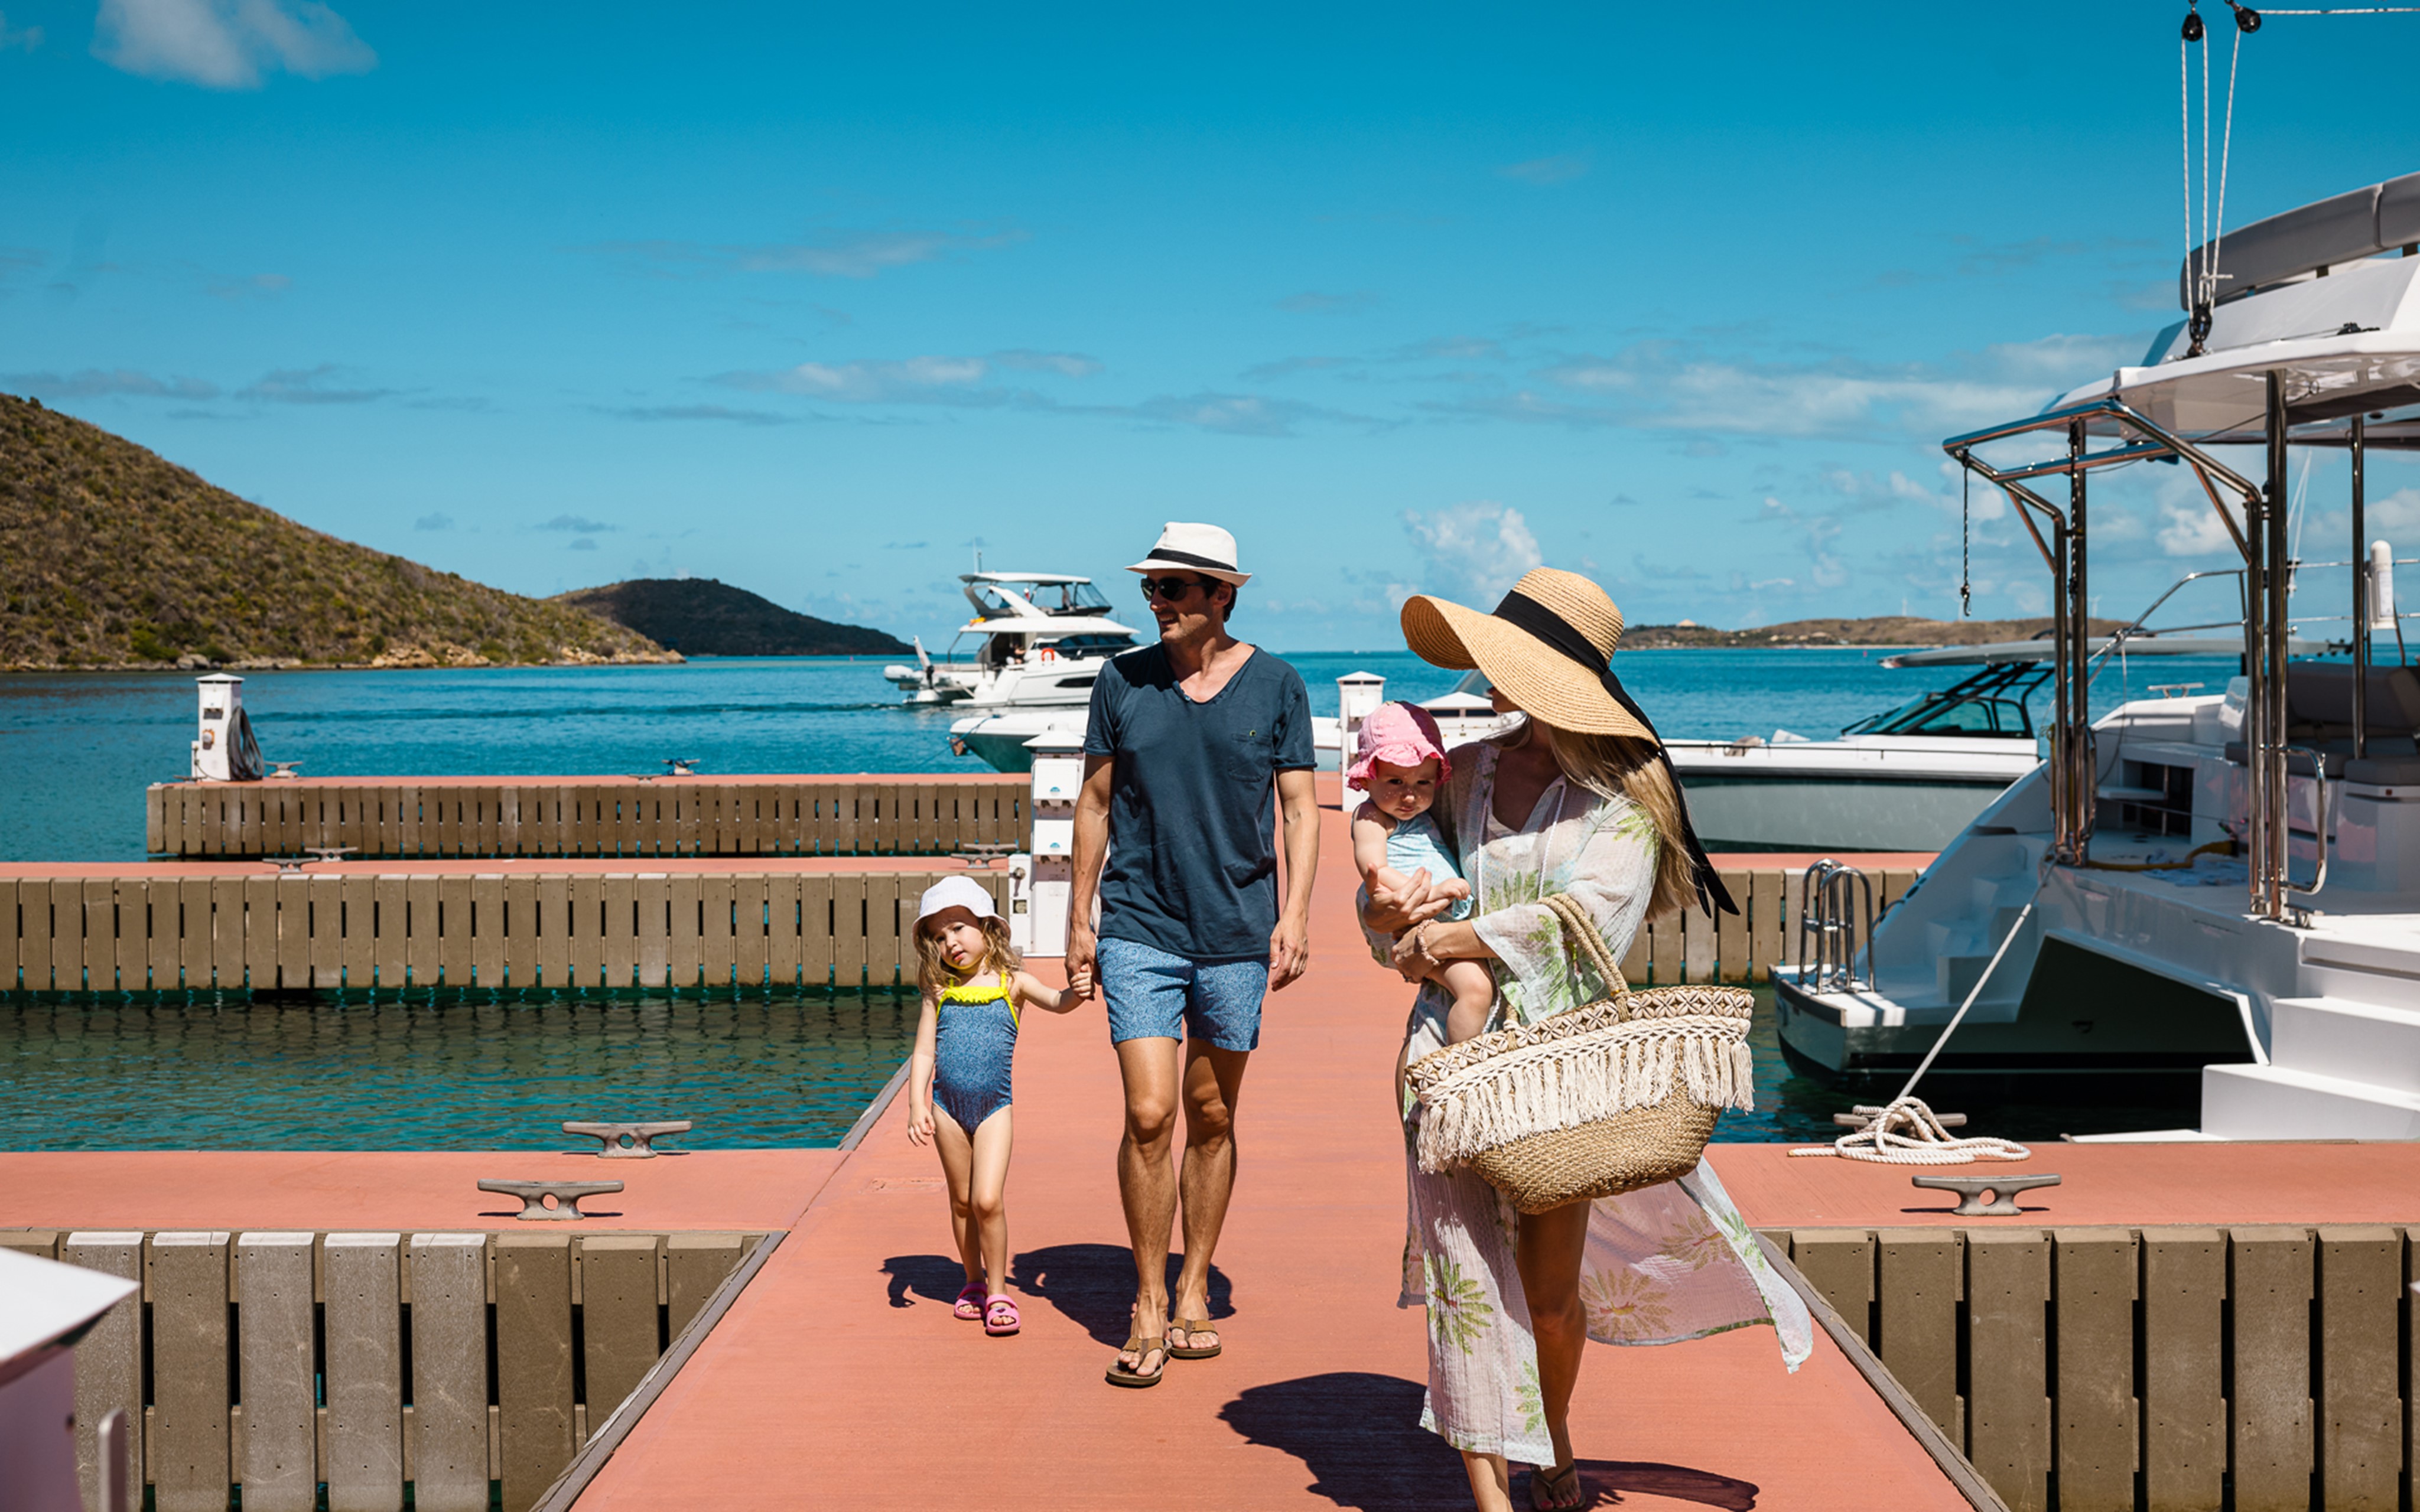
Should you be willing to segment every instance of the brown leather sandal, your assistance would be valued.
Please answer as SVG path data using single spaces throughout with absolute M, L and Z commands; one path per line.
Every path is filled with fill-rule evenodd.
M 1156 1339 L 1135 1334 L 1122 1347 L 1121 1353 L 1132 1352 L 1138 1355 L 1137 1368 L 1129 1369 L 1122 1362 L 1114 1360 L 1105 1378 L 1109 1383 L 1122 1387 L 1140 1389 L 1158 1385 L 1164 1373 L 1170 1350 L 1163 1339 Z M 1157 1365 L 1146 1373 L 1140 1368 L 1156 1351 L 1161 1357 Z
M 1222 1341 L 1205 1347 L 1168 1343 L 1167 1351 L 1171 1358 L 1178 1360 L 1202 1360 L 1216 1357 L 1221 1353 L 1224 1345 Z M 1168 1326 L 1168 1332 L 1180 1332 L 1188 1337 L 1197 1333 L 1217 1333 L 1216 1327 L 1209 1319 L 1173 1319 Z

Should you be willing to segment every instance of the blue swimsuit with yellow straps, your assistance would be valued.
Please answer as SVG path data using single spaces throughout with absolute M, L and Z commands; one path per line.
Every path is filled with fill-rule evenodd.
M 1011 1104 L 1013 1055 L 1019 1026 L 1010 975 L 1002 971 L 996 980 L 958 984 L 941 989 L 937 995 L 936 1066 L 933 1100 L 970 1136 L 989 1116 Z

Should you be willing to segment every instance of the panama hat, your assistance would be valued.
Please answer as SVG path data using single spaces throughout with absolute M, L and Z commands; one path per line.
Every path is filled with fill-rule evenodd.
M 952 906 L 964 907 L 979 920 L 1000 917 L 990 891 L 968 875 L 947 876 L 925 890 L 920 901 L 917 924 Z
M 1413 595 L 1403 606 L 1400 622 L 1410 650 L 1434 665 L 1453 670 L 1479 669 L 1523 711 L 1552 726 L 1579 733 L 1623 735 L 1661 745 L 1651 725 L 1612 678 L 1609 666 L 1624 625 L 1616 603 L 1595 582 L 1576 573 L 1543 567 L 1528 572 L 1490 614 L 1430 595 Z
M 1204 523 L 1167 522 L 1155 547 L 1145 559 L 1127 568 L 1137 574 L 1170 569 L 1193 571 L 1241 587 L 1252 575 L 1238 570 L 1235 539 L 1226 529 Z

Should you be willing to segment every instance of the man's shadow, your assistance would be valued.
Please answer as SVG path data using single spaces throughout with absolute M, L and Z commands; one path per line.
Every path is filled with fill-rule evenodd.
M 1134 1269 L 1130 1252 L 1123 1247 L 1094 1243 L 1075 1243 L 1044 1247 L 1012 1256 L 1009 1284 L 1015 1290 L 1056 1307 L 1101 1343 L 1114 1347 L 1125 1342 L 1134 1293 Z M 881 1267 L 888 1279 L 888 1299 L 892 1307 L 908 1307 L 916 1297 L 950 1304 L 965 1282 L 959 1260 L 936 1254 L 891 1257 Z M 1214 1262 L 1208 1278 L 1209 1309 L 1213 1319 L 1233 1316 L 1231 1281 Z M 1171 1298 L 1182 1257 L 1171 1255 L 1166 1274 Z
M 1310 1489 L 1341 1506 L 1382 1512 L 1468 1508 L 1471 1495 L 1459 1454 L 1419 1426 L 1424 1388 L 1417 1382 L 1370 1372 L 1333 1372 L 1249 1388 L 1222 1408 L 1219 1416 L 1249 1443 L 1280 1449 L 1301 1459 L 1313 1477 Z M 1760 1489 L 1752 1483 L 1684 1466 L 1585 1459 L 1578 1462 L 1588 1506 L 1620 1505 L 1626 1490 L 1687 1501 L 1730 1512 L 1750 1512 Z M 1525 1495 L 1516 1483 L 1515 1504 L 1524 1504 Z

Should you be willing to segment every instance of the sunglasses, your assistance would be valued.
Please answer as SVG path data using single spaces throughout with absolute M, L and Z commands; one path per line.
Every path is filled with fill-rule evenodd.
M 1207 589 L 1208 584 L 1199 579 L 1145 577 L 1140 579 L 1140 584 L 1147 602 L 1156 599 L 1176 602 L 1181 601 L 1194 589 Z

